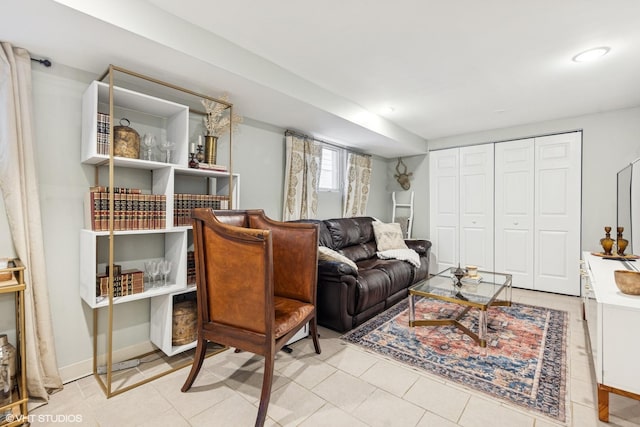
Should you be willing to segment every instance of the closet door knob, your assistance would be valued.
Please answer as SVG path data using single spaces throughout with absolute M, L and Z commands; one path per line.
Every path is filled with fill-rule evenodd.
M 520 224 L 516 221 L 515 220 L 513 224 L 516 225 Z

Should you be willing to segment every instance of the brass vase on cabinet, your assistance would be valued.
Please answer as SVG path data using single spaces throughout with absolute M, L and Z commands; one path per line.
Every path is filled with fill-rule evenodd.
M 208 164 L 216 164 L 216 160 L 217 144 L 218 136 L 206 135 L 205 138 L 205 145 L 204 162 Z
M 618 255 L 623 256 L 625 256 L 624 252 L 626 248 L 628 245 L 628 240 L 623 238 L 623 234 L 624 228 L 622 227 L 617 227 L 617 239 Z
M 610 236 L 611 228 L 610 226 L 606 226 L 604 227 L 605 233 L 605 237 L 600 240 L 600 242 L 602 246 L 604 251 L 604 255 L 612 255 L 612 250 L 614 242 L 614 241 Z

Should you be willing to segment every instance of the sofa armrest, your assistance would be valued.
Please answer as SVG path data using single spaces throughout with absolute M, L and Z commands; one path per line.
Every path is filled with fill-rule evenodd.
M 357 277 L 358 275 L 357 271 L 351 266 L 349 264 L 337 261 L 332 261 L 318 260 L 318 275 L 336 276 L 338 277 L 346 275 Z
M 404 241 L 408 248 L 415 250 L 418 254 L 422 255 L 426 255 L 430 248 L 432 244 L 429 240 L 417 239 L 409 239 Z

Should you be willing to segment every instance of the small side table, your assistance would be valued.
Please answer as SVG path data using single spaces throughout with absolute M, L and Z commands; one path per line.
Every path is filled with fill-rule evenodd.
M 4 419 L 0 419 L 0 425 L 3 427 L 10 427 L 24 425 L 29 425 L 28 409 L 27 407 L 28 397 L 26 377 L 26 348 L 24 336 L 25 326 L 24 299 L 24 293 L 26 286 L 24 279 L 25 265 L 18 259 L 9 260 L 8 268 L 0 269 L 0 274 L 9 272 L 11 276 L 10 280 L 0 281 L 0 294 L 15 293 L 16 338 L 17 362 L 17 388 L 14 388 L 12 395 L 12 402 L 8 405 L 0 407 L 0 414 L 3 414 Z M 8 414 L 5 413 L 10 410 Z

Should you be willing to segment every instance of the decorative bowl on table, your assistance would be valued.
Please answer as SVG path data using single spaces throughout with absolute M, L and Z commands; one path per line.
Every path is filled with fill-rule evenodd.
M 622 293 L 630 295 L 640 295 L 640 272 L 625 270 L 615 270 L 614 272 L 615 282 L 618 288 Z

